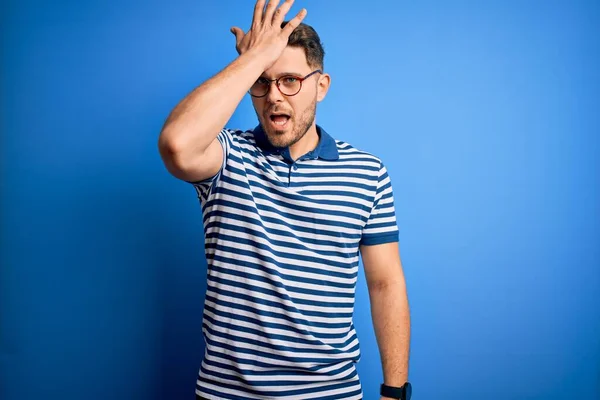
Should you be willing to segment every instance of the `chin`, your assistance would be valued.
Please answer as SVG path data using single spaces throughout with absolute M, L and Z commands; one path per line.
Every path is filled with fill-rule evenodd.
M 271 135 L 267 134 L 267 137 L 269 141 L 274 147 L 283 148 L 288 147 L 291 143 L 292 141 L 284 136 L 284 133 L 279 133 L 279 132 L 274 135 Z
M 291 127 L 282 130 L 274 128 L 271 126 L 263 126 L 267 138 L 272 145 L 276 147 L 288 147 L 293 140 L 293 128 Z

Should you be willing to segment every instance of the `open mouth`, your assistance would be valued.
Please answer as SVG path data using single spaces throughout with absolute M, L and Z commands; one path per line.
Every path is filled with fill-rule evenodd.
M 275 127 L 282 128 L 286 126 L 290 118 L 290 116 L 286 114 L 271 114 L 269 117 L 270 120 Z

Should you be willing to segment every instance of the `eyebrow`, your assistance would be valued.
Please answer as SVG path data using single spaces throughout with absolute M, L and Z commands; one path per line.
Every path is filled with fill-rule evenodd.
M 301 77 L 305 75 L 297 72 L 284 72 L 277 75 L 276 74 L 276 78 L 272 78 L 275 79 L 279 78 L 283 76 L 293 75 L 291 76 Z M 262 78 L 271 79 L 269 77 L 262 75 L 259 77 Z

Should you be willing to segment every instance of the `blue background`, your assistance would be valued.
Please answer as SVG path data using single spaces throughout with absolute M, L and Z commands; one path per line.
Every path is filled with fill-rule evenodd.
M 333 136 L 380 156 L 388 168 L 394 185 L 401 248 L 412 312 L 411 380 L 415 386 L 414 399 L 600 399 L 600 24 L 600 3 L 591 1 L 380 1 L 369 3 L 305 0 L 293 6 L 294 15 L 303 5 L 309 10 L 306 22 L 318 29 L 327 50 L 325 68 L 332 76 L 331 92 L 318 109 L 318 122 Z M 1 166 L 0 399 L 192 399 L 203 348 L 201 333 L 201 306 L 206 285 L 201 212 L 192 187 L 169 176 L 158 155 L 157 136 L 170 110 L 195 87 L 236 57 L 230 26 L 249 27 L 252 1 L 63 1 L 9 1 L 2 2 Z M 367 400 L 376 399 L 382 372 L 372 326 L 365 281 L 361 271 L 357 292 L 356 324 L 364 355 L 358 366 Z M 257 121 L 247 97 L 227 126 L 234 128 L 251 128 Z

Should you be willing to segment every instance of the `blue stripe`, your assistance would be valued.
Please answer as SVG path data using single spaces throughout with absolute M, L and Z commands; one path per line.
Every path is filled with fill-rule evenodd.
M 308 331 L 307 329 L 300 329 L 293 325 L 287 325 L 280 323 L 268 322 L 255 318 L 245 316 L 226 311 L 218 310 L 209 305 L 205 305 L 206 310 L 210 311 L 217 316 L 223 317 L 255 324 L 255 325 L 273 329 L 285 330 L 288 331 L 303 335 L 307 335 L 323 339 L 341 339 L 346 336 L 347 332 L 338 334 Z M 261 315 L 257 315 L 258 318 Z
M 292 201 L 307 201 L 306 196 L 300 195 L 297 193 L 290 193 L 289 190 L 278 190 L 258 182 L 252 181 L 250 186 L 254 188 L 260 188 L 268 192 L 274 192 L 279 196 L 292 200 L 289 204 L 284 202 L 285 206 L 296 208 Z M 310 202 L 316 205 L 327 205 L 340 206 L 358 209 L 362 211 L 370 211 L 369 207 L 356 202 L 319 199 L 310 199 Z M 224 176 L 222 180 L 234 185 L 248 189 L 248 184 L 237 179 L 234 179 L 228 176 Z M 359 198 L 362 197 L 353 192 L 347 192 L 349 197 Z M 329 191 L 331 193 L 339 196 L 341 192 L 337 191 Z M 308 211 L 313 212 L 314 208 L 310 208 Z M 287 185 L 282 187 L 287 189 Z M 320 192 L 326 194 L 326 192 Z
M 292 380 L 271 381 L 267 380 L 252 380 L 252 384 L 255 386 L 274 387 L 287 386 L 299 386 L 307 382 L 300 382 Z M 204 372 L 213 376 L 234 381 L 238 381 L 240 378 L 235 375 L 231 375 L 218 372 L 208 371 L 202 366 Z M 323 391 L 331 390 L 347 386 L 347 383 L 342 383 L 340 387 L 339 383 L 335 385 L 325 385 L 321 388 L 318 388 L 319 392 Z M 297 389 L 295 390 L 291 389 L 287 391 L 280 391 L 274 392 L 280 395 L 284 393 L 295 394 L 314 393 L 314 388 L 311 392 L 307 392 L 301 389 Z M 354 371 L 344 378 L 349 379 L 356 377 L 356 371 Z M 316 382 L 312 381 L 309 383 L 327 383 L 327 381 L 322 381 Z M 269 391 L 262 391 L 262 395 L 268 395 Z M 248 392 L 248 389 L 244 390 Z
M 283 391 L 258 391 L 251 389 L 247 389 L 237 385 L 228 383 L 225 387 L 228 389 L 234 389 L 251 394 L 262 396 L 275 396 L 279 397 L 286 396 L 290 396 L 306 394 L 317 394 L 321 392 L 338 389 L 346 387 L 354 387 L 359 383 L 355 381 L 353 381 L 346 383 L 341 383 L 327 386 L 317 389 L 306 389 Z M 235 376 L 226 375 L 210 372 L 211 375 L 215 376 L 219 376 L 223 378 L 239 382 L 239 378 Z M 224 383 L 211 379 L 207 379 L 207 382 L 218 387 L 224 387 Z M 337 395 L 333 397 L 330 396 L 319 398 L 319 400 L 327 399 L 330 400 L 344 400 Z M 208 393 L 224 396 L 219 392 L 215 392 L 209 389 L 198 387 L 198 388 Z M 255 398 L 240 397 L 236 394 L 235 400 L 255 400 Z M 344 396 L 348 396 L 352 394 L 360 394 L 362 391 L 357 390 L 350 393 L 344 394 Z M 203 367 L 201 367 L 203 372 L 207 373 Z
M 263 211 L 267 211 L 284 216 L 288 219 L 296 221 L 313 223 L 317 220 L 291 214 L 285 213 L 273 207 L 263 205 L 255 204 L 255 207 L 245 205 L 222 199 L 218 199 L 218 203 L 221 205 L 239 209 L 248 212 L 258 213 L 257 207 Z M 352 224 L 344 222 L 340 222 L 333 220 L 328 220 L 322 219 L 317 222 L 322 225 L 328 225 L 333 227 L 349 229 L 360 229 L 360 224 Z M 292 225 L 284 221 L 269 217 L 261 216 L 264 220 L 269 219 L 274 222 L 281 223 L 292 226 Z M 216 200 L 211 200 L 207 202 L 207 207 L 212 206 Z M 246 197 L 238 193 L 233 195 L 248 200 L 251 200 Z M 235 193 L 226 189 L 219 189 L 224 192 Z M 315 230 L 308 230 L 310 232 L 314 234 Z
M 283 288 L 288 291 L 292 292 L 312 295 L 326 297 L 332 297 L 340 299 L 346 298 L 352 301 L 347 303 L 349 307 L 353 304 L 354 298 L 353 294 L 349 293 L 330 291 L 319 291 L 311 289 L 307 289 L 294 285 L 286 285 L 271 278 L 250 273 L 247 269 L 244 271 L 239 271 L 232 268 L 223 268 L 216 265 L 211 265 L 210 270 L 259 281 L 264 282 L 276 287 Z M 297 282 L 318 285 L 324 282 L 321 280 L 304 278 L 281 274 L 275 274 L 286 281 L 291 280 Z M 218 256 L 214 256 L 210 258 L 234 265 L 238 265 L 247 267 L 250 265 L 246 262 L 240 262 L 236 260 Z M 346 285 L 333 282 L 331 285 L 327 285 L 327 289 L 336 288 L 340 288 L 344 285 L 353 287 L 355 285 Z M 250 268 L 264 271 L 268 269 L 258 264 L 254 264 Z M 303 301 L 301 298 L 294 301 Z
M 312 185 L 323 186 L 345 186 L 351 188 L 358 188 L 368 190 L 372 190 L 374 185 L 369 185 L 352 182 L 342 182 L 333 180 L 329 182 L 313 182 Z M 264 177 L 254 171 L 249 169 L 244 171 L 239 169 L 239 168 L 229 165 L 225 168 L 229 171 L 242 176 L 250 175 L 254 176 L 258 178 L 264 179 Z M 270 183 L 284 188 L 288 186 L 284 182 L 271 180 Z M 286 173 L 283 177 L 287 177 Z
M 313 310 L 302 310 L 288 305 L 283 302 L 279 303 L 274 301 L 231 291 L 223 288 L 216 288 L 212 287 L 210 291 L 223 295 L 229 296 L 238 299 L 242 299 L 254 304 L 258 304 L 270 306 L 275 308 L 279 308 L 290 313 L 296 313 L 307 316 L 326 318 L 345 318 L 347 319 L 352 317 L 352 312 L 315 311 Z M 292 299 L 288 296 L 269 289 L 258 287 L 248 284 L 243 284 L 242 288 L 252 291 L 253 290 L 282 299 L 287 300 L 292 303 L 304 303 L 311 306 L 317 306 L 335 308 L 352 308 L 347 305 L 331 305 L 326 303 L 297 299 Z M 240 287 L 235 285 L 235 281 L 230 281 L 224 278 L 218 278 L 210 276 L 209 281 L 225 284 L 234 285 L 233 287 Z M 219 299 L 211 298 L 211 300 L 219 305 Z M 291 318 L 291 321 L 303 322 L 295 318 Z
M 366 196 L 361 194 L 357 192 L 344 191 L 340 189 L 341 190 L 303 190 L 300 192 L 304 196 L 332 196 L 353 197 L 365 201 L 372 202 L 375 197 L 375 195 L 370 196 Z
M 271 369 L 271 371 L 257 370 L 259 371 L 241 368 L 213 360 L 206 359 L 204 362 L 207 364 L 218 368 L 229 369 L 241 375 L 248 376 L 297 376 L 300 371 L 294 370 L 290 370 L 280 365 L 270 364 L 266 367 L 261 367 Z M 352 368 L 352 364 L 345 363 L 342 367 L 327 372 L 327 376 L 332 376 L 342 374 Z M 323 368 L 323 366 L 319 366 L 317 367 L 312 367 L 300 372 L 300 374 L 307 377 L 314 378 L 316 372 Z M 237 363 L 257 366 L 255 360 L 244 360 L 236 359 Z M 215 358 L 220 356 L 217 352 Z M 296 385 L 301 382 L 296 381 Z M 353 374 L 349 376 L 356 376 Z
M 250 358 L 243 358 L 246 354 L 234 356 L 229 354 L 218 353 L 212 346 L 208 346 L 206 349 L 209 354 L 213 357 L 232 361 L 238 364 L 247 364 L 262 368 L 269 369 L 279 372 L 286 371 L 280 364 L 267 363 L 265 359 L 258 359 L 251 355 Z M 332 365 L 341 365 L 339 369 L 327 372 L 327 375 L 331 375 L 339 372 L 341 373 L 352 367 L 348 364 L 344 365 L 343 362 L 356 362 L 358 361 L 357 357 L 349 357 L 345 359 L 334 358 L 328 364 L 320 364 L 304 368 L 301 370 L 297 368 L 294 369 L 294 374 L 302 376 L 313 376 L 321 370 Z M 207 319 L 212 322 L 211 318 L 207 315 Z M 357 337 L 353 335 L 352 340 Z M 202 328 L 206 328 L 205 323 Z
M 312 251 L 315 250 L 306 245 L 307 239 L 303 239 L 302 244 L 295 244 L 292 248 L 289 241 L 277 240 L 272 238 L 279 237 L 285 238 L 286 237 L 294 238 L 296 237 L 293 233 L 284 231 L 267 229 L 268 235 L 258 230 L 245 226 L 235 225 L 222 222 L 209 222 L 206 227 L 206 231 L 210 232 L 223 229 L 244 233 L 269 240 L 274 245 L 308 251 Z M 339 251 L 319 250 L 318 252 L 320 256 L 329 257 L 347 258 L 349 259 L 355 257 L 355 254 L 346 253 Z M 327 242 L 318 240 L 310 240 L 310 244 L 317 244 L 321 246 L 340 247 L 339 243 L 331 241 Z M 345 245 L 344 249 L 351 246 Z M 254 225 L 258 225 L 254 219 Z M 206 235 L 212 234 L 211 232 Z M 381 214 L 382 216 L 387 214 Z
M 292 286 L 296 292 L 312 294 L 312 291 L 306 289 L 306 292 L 303 292 L 301 288 L 294 287 L 295 282 L 319 285 L 323 285 L 324 281 L 321 279 L 290 275 L 280 272 L 258 262 L 251 262 L 221 255 L 211 254 L 207 254 L 206 257 L 208 261 L 217 260 L 227 264 L 235 265 L 258 270 L 277 276 L 288 281 L 293 281 L 286 285 L 291 291 Z M 333 281 L 328 281 L 326 287 L 334 287 L 348 289 L 354 289 L 356 280 L 353 277 L 354 283 L 345 283 Z M 358 267 L 358 259 L 357 259 L 352 268 Z M 347 296 L 343 293 L 339 293 L 340 296 Z M 209 248 L 216 248 L 211 245 Z M 211 265 L 212 268 L 217 266 Z
M 258 260 L 265 261 L 277 265 L 282 268 L 289 270 L 308 273 L 326 275 L 339 278 L 351 280 L 356 278 L 358 272 L 351 272 L 345 273 L 310 267 L 306 267 L 295 264 L 286 263 L 250 250 L 244 250 L 220 244 L 205 243 L 205 249 L 216 249 L 233 254 L 244 255 L 253 257 Z M 343 287 L 354 287 L 353 284 L 345 284 L 340 283 L 339 285 L 346 285 Z M 335 281 L 330 283 L 335 284 Z M 273 272 L 276 273 L 275 269 Z
M 324 346 L 339 349 L 349 345 L 356 337 L 356 335 L 352 336 L 345 341 L 340 343 L 327 343 L 317 340 L 309 340 L 296 336 L 271 333 L 268 334 L 261 330 L 248 327 L 237 324 L 228 323 L 215 319 L 206 314 L 204 323 L 209 322 L 213 325 L 221 327 L 235 332 L 236 331 L 243 332 L 266 338 L 273 340 L 280 340 L 292 343 L 316 346 Z
M 354 352 L 359 348 L 358 344 L 343 352 L 341 350 L 337 349 L 333 351 L 328 349 L 315 349 L 317 348 L 310 349 L 294 348 L 294 347 L 278 345 L 273 343 L 265 342 L 240 336 L 235 334 L 224 333 L 213 329 L 207 325 L 202 325 L 211 335 L 211 337 L 216 337 L 237 343 L 244 343 L 258 347 L 269 347 L 275 352 L 302 353 L 309 353 L 337 355 L 346 353 L 347 352 Z M 278 354 L 273 354 L 272 356 L 278 357 Z
M 212 228 L 221 226 L 221 220 L 230 220 L 246 222 L 258 226 L 262 226 L 271 236 L 285 236 L 297 238 L 308 244 L 319 244 L 325 246 L 336 246 L 342 249 L 350 248 L 354 249 L 356 243 L 342 243 L 334 241 L 321 240 L 308 237 L 301 237 L 289 231 L 275 229 L 265 226 L 260 219 L 240 214 L 235 214 L 225 211 L 207 212 L 204 217 L 205 229 L 208 232 Z M 296 231 L 300 231 L 306 233 L 316 233 L 314 229 L 287 224 Z M 344 231 L 344 237 L 358 241 L 360 238 L 360 233 L 350 234 Z M 267 217 L 262 217 L 262 220 L 270 222 L 275 219 Z M 336 231 L 331 238 L 339 238 L 340 233 Z M 320 235 L 325 236 L 327 231 L 318 231 Z
M 398 240 L 391 181 L 385 168 L 379 159 L 344 142 L 325 137 L 334 150 L 317 161 L 310 159 L 297 160 L 298 169 L 290 181 L 290 165 L 278 155 L 265 152 L 257 147 L 253 131 L 225 131 L 219 132 L 219 141 L 226 144 L 225 168 L 211 181 L 196 184 L 198 198 L 202 207 L 206 257 L 208 268 L 203 325 L 207 353 L 213 360 L 204 359 L 198 380 L 198 390 L 222 398 L 251 399 L 258 398 L 314 397 L 320 400 L 340 400 L 363 395 L 354 365 L 360 358 L 360 348 L 353 322 L 354 294 L 358 272 L 359 246 L 377 244 Z M 326 388 L 312 389 L 306 387 L 318 381 L 325 382 Z M 226 387 L 238 390 L 241 395 L 228 395 L 222 390 Z M 342 394 L 322 396 L 318 394 L 341 388 Z M 341 380 L 331 381 L 331 375 L 350 373 Z M 217 390 L 201 389 L 204 383 L 213 383 Z M 248 369 L 244 365 L 267 369 L 261 372 Z M 293 390 L 281 391 L 280 386 L 293 386 Z M 240 382 L 249 382 L 253 387 L 243 388 Z M 219 383 L 220 379 L 232 380 L 231 384 Z M 298 363 L 309 362 L 307 367 L 299 368 Z M 330 323 L 335 318 L 343 322 Z M 342 332 L 333 334 L 332 328 Z M 301 310 L 308 307 L 319 310 Z M 323 373 L 324 368 L 334 369 Z M 317 318 L 324 321 L 311 322 Z
M 276 318 L 298 324 L 302 324 L 311 327 L 335 329 L 348 327 L 351 322 L 352 313 L 331 313 L 330 318 L 346 319 L 347 322 L 343 323 L 313 322 L 303 318 L 291 316 L 284 312 L 285 305 L 279 305 L 278 308 L 282 309 L 282 312 L 267 311 L 248 305 L 239 304 L 219 298 L 222 296 L 227 296 L 239 299 L 249 299 L 254 304 L 272 305 L 273 303 L 267 300 L 258 298 L 253 299 L 249 296 L 234 292 L 218 287 L 210 287 L 209 290 L 217 295 L 217 299 L 207 292 L 206 298 L 216 304 L 233 309 L 243 310 L 257 315 Z M 224 284 L 236 283 L 235 282 L 220 278 L 210 277 L 209 281 Z M 268 290 L 260 287 L 255 287 L 254 290 L 261 293 L 270 294 Z M 287 310 L 290 312 L 295 312 L 301 315 L 309 315 L 309 311 L 291 310 Z M 242 287 L 248 290 L 250 285 L 243 284 Z M 283 298 L 288 296 L 279 296 Z
M 278 353 L 270 353 L 253 349 L 248 349 L 234 345 L 219 342 L 214 340 L 208 335 L 206 337 L 206 343 L 213 348 L 217 347 L 238 353 L 251 355 L 253 357 L 259 357 L 269 359 L 288 360 L 294 363 L 313 363 L 322 364 L 331 363 L 332 358 L 301 357 L 296 356 L 294 357 L 284 356 Z
M 317 214 L 326 217 L 338 216 L 348 218 L 363 219 L 363 217 L 358 214 L 345 211 L 340 211 L 328 209 L 313 208 L 305 206 L 301 206 L 292 202 L 294 201 L 288 202 L 282 201 L 259 192 L 253 192 L 252 196 L 243 193 L 237 192 L 231 189 L 221 188 L 219 193 L 227 194 L 233 197 L 237 197 L 252 201 L 257 198 L 269 201 L 273 204 L 273 207 L 257 204 L 258 208 L 263 207 L 269 210 L 275 210 L 274 206 L 302 212 Z M 247 189 L 247 185 L 224 176 L 222 180 L 236 186 Z M 298 195 L 295 200 L 301 200 L 306 201 L 306 199 L 301 199 Z M 341 205 L 338 201 L 337 205 Z M 320 203 L 324 205 L 326 203 Z
M 262 250 L 266 250 L 273 254 L 275 258 L 264 256 L 258 256 L 277 264 L 277 259 L 285 259 L 291 262 L 309 262 L 322 265 L 324 268 L 312 267 L 308 267 L 302 269 L 294 264 L 281 264 L 289 269 L 300 270 L 317 274 L 321 273 L 346 278 L 351 278 L 345 273 L 331 271 L 326 267 L 348 268 L 348 262 L 340 262 L 329 260 L 320 253 L 318 257 L 312 256 L 306 256 L 298 254 L 294 254 L 294 250 L 302 250 L 301 246 L 287 244 L 288 252 L 279 251 L 271 248 L 269 243 L 262 243 L 250 239 L 228 235 L 228 234 L 217 232 L 211 232 L 206 235 L 206 239 L 216 238 L 221 240 L 239 244 L 249 245 L 253 247 L 258 251 Z M 207 244 L 207 246 L 222 249 L 224 250 L 227 246 L 222 247 L 218 244 Z M 253 256 L 255 252 L 247 250 L 229 250 L 240 254 L 241 251 L 245 251 Z
M 379 171 L 379 165 L 374 162 L 373 166 L 361 165 L 360 166 L 349 164 L 351 165 L 344 165 L 330 164 L 332 165 L 314 164 L 307 163 L 302 165 L 302 168 L 309 169 L 322 170 L 326 171 L 330 169 L 333 170 L 348 169 L 353 171 L 360 170 L 370 171 L 375 172 Z

